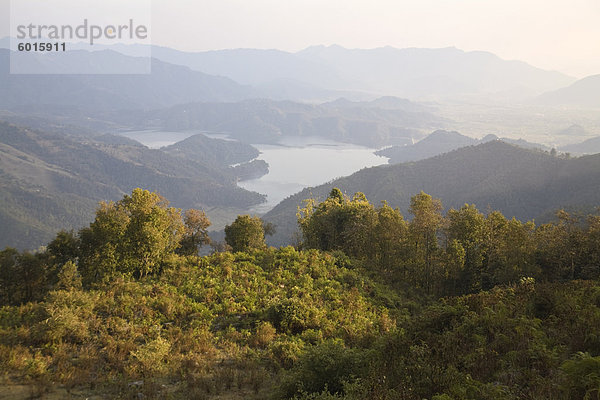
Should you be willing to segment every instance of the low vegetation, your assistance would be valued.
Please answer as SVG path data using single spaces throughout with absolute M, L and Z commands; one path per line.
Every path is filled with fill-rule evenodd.
M 210 223 L 202 211 L 173 209 L 159 194 L 137 189 L 116 203 L 101 203 L 90 226 L 78 232 L 61 232 L 42 250 L 32 253 L 7 248 L 0 252 L 0 366 L 4 390 L 16 398 L 54 396 L 65 397 L 201 399 L 437 399 L 554 399 L 597 398 L 600 386 L 600 215 L 578 216 L 560 210 L 554 222 L 542 225 L 505 218 L 499 211 L 483 214 L 470 204 L 443 214 L 441 202 L 422 192 L 412 197 L 409 218 L 386 204 L 376 207 L 360 192 L 349 198 L 335 188 L 322 203 L 309 199 L 297 213 L 302 239 L 297 247 L 268 248 L 263 237 L 274 229 L 256 217 L 241 216 L 226 229 L 226 243 L 213 243 L 214 253 L 199 257 L 198 248 L 209 243 L 206 230 Z

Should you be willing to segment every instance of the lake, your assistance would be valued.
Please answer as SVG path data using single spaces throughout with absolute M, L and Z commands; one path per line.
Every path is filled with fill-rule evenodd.
M 260 152 L 258 159 L 266 161 L 269 165 L 269 173 L 261 178 L 240 182 L 239 186 L 245 189 L 261 193 L 267 195 L 267 202 L 259 205 L 247 211 L 261 214 L 267 212 L 285 198 L 298 192 L 305 188 L 319 185 L 340 177 L 349 175 L 363 168 L 380 165 L 387 163 L 388 158 L 375 155 L 373 152 L 378 149 L 339 142 L 319 137 L 288 137 L 273 145 L 259 144 L 253 144 Z M 151 148 L 158 148 L 172 144 L 198 133 L 203 133 L 210 137 L 228 139 L 224 134 L 211 134 L 195 131 L 180 132 L 150 131 L 122 131 L 121 135 L 137 141 Z
M 269 173 L 258 179 L 250 180 L 238 183 L 240 187 L 267 195 L 267 202 L 255 207 L 251 211 L 259 213 L 265 213 L 287 197 L 300 191 L 305 188 L 319 185 L 340 177 L 349 175 L 365 167 L 387 164 L 388 158 L 374 155 L 375 149 L 339 142 L 317 137 L 294 137 L 283 139 L 278 145 L 266 145 L 258 144 L 254 145 L 261 153 L 258 159 L 266 161 L 269 165 Z

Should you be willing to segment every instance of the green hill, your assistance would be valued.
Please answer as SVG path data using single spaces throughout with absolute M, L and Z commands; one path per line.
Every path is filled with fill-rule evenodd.
M 59 232 L 43 251 L 31 253 L 8 248 L 0 251 L 0 347 L 1 397 L 22 400 L 34 398 L 353 400 L 373 399 L 438 400 L 593 399 L 600 390 L 600 215 L 588 215 L 585 221 L 563 211 L 556 222 L 537 226 L 495 213 L 485 216 L 470 204 L 442 215 L 439 201 L 422 192 L 411 199 L 412 221 L 408 221 L 388 206 L 374 207 L 359 193 L 349 200 L 337 189 L 305 216 L 303 249 L 267 247 L 264 242 L 265 225 L 257 218 L 253 230 L 240 217 L 225 236 L 231 252 L 225 248 L 200 258 L 197 246 L 208 221 L 197 210 L 177 211 L 156 194 L 138 188 L 115 203 L 101 205 L 89 226 L 76 233 Z
M 465 147 L 439 156 L 416 162 L 376 167 L 364 169 L 348 177 L 341 178 L 314 188 L 308 188 L 286 199 L 265 215 L 264 219 L 276 225 L 276 233 L 272 239 L 273 244 L 290 243 L 297 228 L 295 218 L 296 209 L 304 199 L 315 197 L 323 200 L 334 186 L 349 194 L 362 191 L 372 203 L 376 204 L 385 200 L 393 207 L 397 207 L 406 215 L 411 196 L 422 190 L 443 201 L 445 208 L 457 208 L 468 202 L 475 204 L 480 210 L 498 210 L 509 217 L 513 216 L 524 220 L 546 216 L 561 207 L 590 207 L 600 203 L 600 155 L 571 159 L 562 159 L 541 151 L 525 149 L 496 140 L 475 146 Z
M 32 248 L 44 244 L 57 230 L 81 227 L 90 220 L 98 201 L 104 199 L 115 200 L 136 187 L 144 187 L 158 192 L 170 198 L 174 206 L 186 208 L 221 207 L 245 207 L 259 203 L 263 200 L 263 196 L 237 187 L 238 171 L 228 166 L 227 162 L 248 162 L 257 155 L 256 149 L 239 143 L 201 137 L 187 139 L 189 153 L 176 154 L 177 145 L 165 151 L 149 149 L 136 143 L 118 142 L 102 137 L 97 141 L 87 138 L 72 137 L 23 128 L 0 122 L 0 183 L 2 200 L 0 210 L 0 247 L 11 246 Z M 191 146 L 201 141 L 205 146 Z
M 382 156 L 389 157 L 389 163 L 392 164 L 421 160 L 439 155 L 464 147 L 488 142 L 498 140 L 524 148 L 550 150 L 550 149 L 543 145 L 526 141 L 522 139 L 499 138 L 498 136 L 491 134 L 487 135 L 481 139 L 477 139 L 466 136 L 454 131 L 437 130 L 416 143 L 402 146 L 393 146 L 377 151 L 375 154 Z
M 259 151 L 250 145 L 235 141 L 229 141 L 217 139 L 213 139 L 201 134 L 198 134 L 166 147 L 161 150 L 172 155 L 185 158 L 194 161 L 221 167 L 227 167 L 234 164 L 240 164 L 250 161 L 259 156 Z
M 451 151 L 466 146 L 477 144 L 477 139 L 466 136 L 454 131 L 451 132 L 439 130 L 432 133 L 423 139 L 412 145 L 400 146 L 394 146 L 377 151 L 377 155 L 388 157 L 390 164 L 419 160 L 431 157 Z

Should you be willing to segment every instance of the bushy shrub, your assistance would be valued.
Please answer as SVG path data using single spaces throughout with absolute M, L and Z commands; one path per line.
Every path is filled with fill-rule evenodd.
M 328 340 L 318 345 L 310 346 L 302 353 L 298 360 L 285 378 L 282 387 L 282 391 L 286 397 L 290 398 L 303 393 L 321 393 L 325 391 L 334 394 L 343 394 L 345 382 L 350 382 L 364 374 L 368 361 L 368 354 L 364 351 L 346 348 L 341 340 Z

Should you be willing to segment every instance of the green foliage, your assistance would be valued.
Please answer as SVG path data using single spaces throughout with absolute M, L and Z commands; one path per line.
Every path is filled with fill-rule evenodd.
M 249 215 L 239 215 L 233 223 L 225 227 L 225 241 L 231 247 L 233 252 L 241 252 L 253 249 L 260 249 L 266 247 L 265 238 L 265 231 L 262 220 L 258 217 L 253 217 Z
M 434 288 L 435 282 L 440 265 L 439 263 L 440 259 L 438 237 L 443 225 L 442 206 L 441 201 L 423 192 L 421 192 L 411 198 L 410 213 L 414 216 L 409 225 L 409 244 L 411 248 L 411 268 L 414 275 L 417 279 L 417 284 L 424 288 L 427 293 L 431 293 Z
M 7 248 L 4 250 L 0 251 L 0 304 L 18 304 L 40 300 L 47 291 L 48 287 L 48 281 L 52 279 L 53 271 L 49 269 L 48 258 L 45 254 L 33 254 L 28 252 L 20 253 L 15 249 Z
M 395 324 L 392 318 L 398 311 L 387 310 L 379 294 L 385 290 L 358 272 L 339 265 L 336 257 L 316 251 L 298 251 L 292 248 L 255 250 L 250 252 L 218 253 L 204 258 L 175 256 L 161 274 L 135 279 L 131 277 L 116 278 L 82 289 L 75 264 L 68 261 L 59 272 L 56 287 L 39 303 L 0 309 L 0 354 L 6 354 L 7 363 L 1 366 L 16 376 L 30 374 L 32 362 L 43 366 L 36 377 L 76 386 L 87 384 L 115 386 L 115 382 L 131 382 L 143 379 L 146 390 L 159 390 L 151 382 L 187 381 L 192 388 L 212 382 L 205 390 L 213 394 L 239 387 L 261 392 L 268 377 L 294 367 L 302 360 L 302 366 L 290 375 L 306 374 L 306 387 L 321 387 L 319 382 L 310 383 L 312 363 L 322 365 L 329 387 L 338 387 L 341 382 L 361 371 L 363 350 L 352 350 L 367 345 Z M 184 399 L 189 391 L 185 385 L 179 392 Z M 38 357 L 32 349 L 45 349 Z M 303 356 L 310 346 L 311 356 Z M 268 375 L 262 380 L 258 379 L 258 374 Z M 399 305 L 397 296 L 390 301 Z M 335 370 L 337 362 L 344 362 Z
M 118 273 L 133 274 L 141 276 L 158 272 L 161 265 L 170 254 L 178 247 L 184 231 L 184 227 L 179 210 L 168 207 L 168 202 L 158 195 L 138 188 L 117 203 L 102 203 L 97 211 L 94 222 L 80 232 L 81 244 L 80 265 L 84 280 L 88 283 L 100 280 Z
M 377 215 L 377 220 L 372 233 L 371 248 L 371 252 L 370 256 L 375 260 L 381 271 L 385 272 L 388 276 L 393 273 L 398 266 L 398 260 L 407 258 L 409 253 L 408 244 L 408 225 L 399 211 L 390 207 L 384 202 L 381 207 L 376 209 Z
M 377 254 L 374 250 L 379 246 L 391 251 L 403 229 L 403 220 L 401 215 L 395 210 L 383 205 L 381 209 L 376 210 L 361 192 L 356 193 L 351 200 L 347 199 L 338 188 L 334 188 L 327 199 L 323 202 L 317 205 L 315 200 L 308 200 L 304 208 L 299 210 L 297 216 L 303 237 L 303 246 L 307 248 L 314 248 L 327 251 L 341 250 L 351 257 L 360 258 L 373 257 Z M 376 239 L 382 239 L 381 243 Z
M 77 265 L 71 261 L 69 261 L 64 264 L 62 268 L 58 274 L 58 278 L 57 289 L 62 290 L 82 290 L 82 280 L 77 268 Z
M 505 218 L 499 211 L 483 215 L 470 204 L 442 215 L 441 202 L 422 192 L 413 197 L 410 222 L 385 203 L 376 208 L 360 193 L 348 200 L 338 189 L 322 204 L 311 203 L 299 214 L 306 233 L 304 246 L 311 244 L 324 249 L 267 248 L 264 244 L 265 227 L 260 219 L 241 215 L 227 230 L 235 251 L 197 257 L 197 246 L 205 241 L 209 222 L 202 212 L 189 211 L 184 218 L 157 195 L 139 189 L 119 202 L 101 204 L 95 221 L 77 235 L 61 231 L 47 249 L 34 254 L 8 249 L 0 252 L 0 372 L 19 384 L 33 382 L 42 391 L 89 387 L 92 393 L 115 399 L 139 395 L 169 398 L 212 398 L 235 397 L 321 399 L 536 399 L 597 398 L 600 387 L 600 286 L 596 280 L 574 280 L 598 275 L 600 217 L 576 218 L 562 210 L 556 222 L 539 226 Z
M 53 262 L 60 265 L 70 261 L 75 261 L 79 255 L 79 251 L 80 243 L 79 238 L 75 235 L 73 231 L 60 231 L 52 241 L 48 244 L 47 249 L 48 254 L 53 258 Z
M 443 216 L 441 201 L 422 192 L 412 197 L 410 211 L 413 217 L 409 222 L 405 222 L 399 211 L 391 208 L 385 202 L 378 209 L 371 205 L 361 193 L 357 193 L 351 201 L 338 189 L 334 189 L 326 200 L 318 204 L 314 199 L 307 200 L 305 207 L 298 212 L 298 221 L 303 237 L 303 246 L 328 251 L 340 251 L 374 269 L 391 284 L 404 288 L 408 285 L 427 295 L 436 296 L 452 296 L 477 292 L 501 285 L 517 283 L 523 277 L 533 277 L 552 281 L 581 278 L 587 279 L 600 277 L 600 233 L 600 217 L 589 215 L 585 223 L 563 210 L 558 213 L 559 221 L 536 227 L 533 222 L 522 222 L 515 219 L 507 220 L 500 212 L 494 211 L 485 216 L 473 205 L 466 204 L 458 210 L 452 209 Z
M 100 200 L 119 200 L 123 193 L 130 193 L 134 187 L 150 188 L 167 196 L 172 203 L 186 209 L 200 206 L 245 208 L 264 201 L 264 195 L 247 191 L 237 186 L 238 171 L 228 166 L 253 159 L 259 153 L 252 146 L 238 142 L 213 139 L 198 134 L 167 148 L 150 149 L 137 143 L 124 143 L 120 140 L 104 141 L 100 138 L 82 137 L 80 128 L 75 129 L 74 135 L 64 135 L 66 127 L 62 122 L 53 133 L 47 124 L 29 120 L 41 130 L 26 129 L 0 121 L 0 144 L 4 150 L 0 171 L 4 178 L 0 199 L 0 248 L 8 246 L 24 249 L 36 249 L 52 240 L 60 229 L 78 229 L 93 220 L 96 206 Z M 246 173 L 264 170 L 264 166 L 256 163 L 247 167 Z
M 208 228 L 211 224 L 211 222 L 203 211 L 192 209 L 186 211 L 184 218 L 185 229 L 184 234 L 180 242 L 180 246 L 177 252 L 184 255 L 198 255 L 199 246 L 206 244 L 210 244 L 210 239 L 208 233 Z
M 600 328 L 600 303 L 590 304 L 589 300 L 598 289 L 597 283 L 576 282 L 571 284 L 535 284 L 525 281 L 523 285 L 451 299 L 432 306 L 410 320 L 401 331 L 388 337 L 377 353 L 379 359 L 366 386 L 371 385 L 384 392 L 396 391 L 400 398 L 416 399 L 437 397 L 475 399 L 521 398 L 582 398 L 589 389 L 596 394 L 596 360 L 589 356 L 566 361 L 577 352 L 597 351 L 597 345 L 588 334 Z M 538 318 L 538 304 L 551 295 L 553 303 L 545 305 L 544 318 Z M 378 378 L 385 375 L 385 382 Z M 580 310 L 573 315 L 574 308 Z M 559 393 L 570 393 L 566 397 Z
M 485 223 L 484 216 L 476 209 L 474 205 L 465 205 L 459 210 L 450 210 L 447 215 L 448 221 L 447 238 L 455 248 L 453 249 L 455 253 L 451 258 L 456 259 L 461 259 L 461 276 L 454 276 L 460 280 L 463 293 L 476 292 L 481 289 L 481 277 L 482 273 L 484 252 L 483 245 L 485 237 Z
M 139 368 L 142 376 L 147 377 L 158 374 L 163 374 L 167 371 L 168 365 L 166 362 L 168 356 L 171 349 L 171 343 L 160 336 L 141 346 L 137 350 L 132 351 L 131 355 L 135 360 L 136 365 L 132 368 Z
M 368 354 L 364 351 L 356 349 L 347 349 L 341 341 L 329 340 L 318 345 L 308 347 L 286 377 L 281 388 L 285 397 L 290 398 L 302 394 L 314 394 L 326 392 L 343 395 L 345 383 L 349 382 L 364 374 L 364 371 L 369 360 Z
M 586 400 L 596 399 L 600 394 L 600 357 L 593 357 L 586 353 L 577 353 L 572 360 L 565 361 L 561 367 L 565 374 L 565 381 L 564 388 L 569 398 L 578 398 Z

